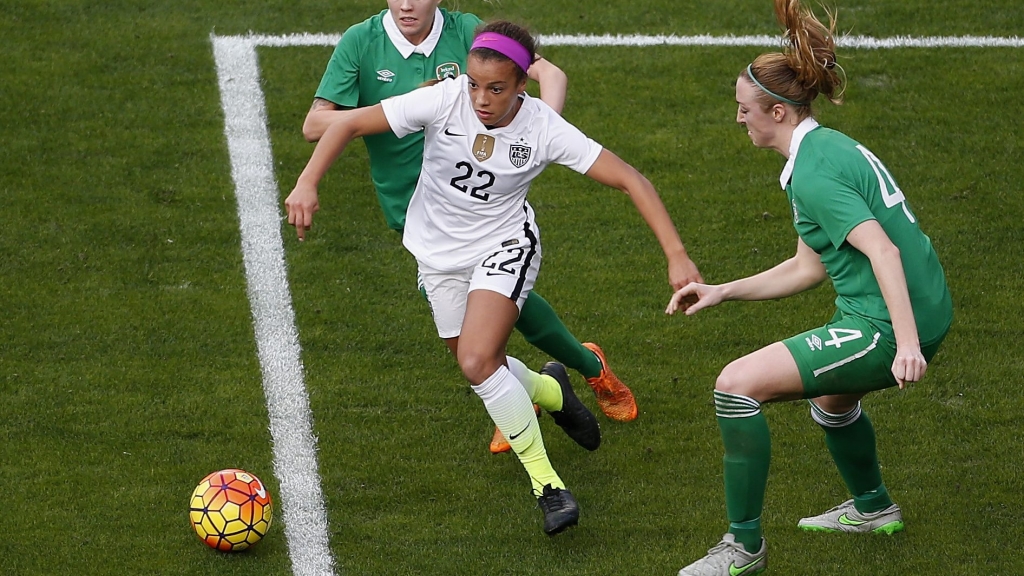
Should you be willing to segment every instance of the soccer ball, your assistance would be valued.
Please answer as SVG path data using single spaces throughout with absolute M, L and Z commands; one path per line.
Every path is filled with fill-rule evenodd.
M 201 481 L 192 494 L 190 504 L 190 518 L 193 529 L 201 540 L 207 545 L 218 550 L 232 552 L 244 550 L 260 541 L 270 528 L 273 508 L 270 494 L 259 479 L 243 470 L 235 469 L 226 469 L 211 473 Z

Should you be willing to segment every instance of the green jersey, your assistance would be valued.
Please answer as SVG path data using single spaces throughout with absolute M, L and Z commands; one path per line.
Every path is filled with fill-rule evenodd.
M 387 98 L 411 92 L 427 81 L 456 77 L 462 73 L 475 31 L 482 21 L 474 15 L 437 9 L 435 13 L 433 28 L 425 41 L 414 47 L 401 34 L 387 9 L 349 28 L 338 42 L 315 96 L 345 108 L 372 106 Z M 404 228 L 406 211 L 420 173 L 423 153 L 423 132 L 415 133 L 400 139 L 390 132 L 364 137 L 369 154 L 372 179 L 389 227 L 398 230 Z
M 836 306 L 844 312 L 880 321 L 891 329 L 891 319 L 869 259 L 846 241 L 847 236 L 857 225 L 869 220 L 876 220 L 900 252 L 921 343 L 923 347 L 942 338 L 952 322 L 952 304 L 943 269 L 928 237 L 922 231 L 901 190 L 887 169 L 867 148 L 841 133 L 818 125 L 814 120 L 809 118 L 796 128 L 790 148 L 790 157 L 780 181 L 786 192 L 793 210 L 794 225 L 801 239 L 820 256 L 837 293 Z

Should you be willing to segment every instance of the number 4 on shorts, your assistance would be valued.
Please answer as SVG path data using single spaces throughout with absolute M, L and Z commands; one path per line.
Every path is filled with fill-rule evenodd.
M 831 328 L 827 330 L 833 339 L 824 342 L 824 346 L 834 346 L 841 349 L 842 343 L 860 339 L 863 335 L 860 330 L 850 329 Z

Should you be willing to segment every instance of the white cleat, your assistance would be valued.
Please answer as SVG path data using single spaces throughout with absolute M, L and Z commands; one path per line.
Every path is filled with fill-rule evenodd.
M 719 543 L 708 551 L 707 555 L 699 560 L 683 568 L 678 572 L 678 576 L 751 576 L 762 573 L 767 567 L 766 541 L 762 537 L 760 549 L 755 553 L 748 553 L 740 543 L 736 542 L 733 534 L 727 533 Z
M 904 526 L 901 511 L 898 505 L 894 504 L 880 511 L 872 513 L 862 513 L 857 511 L 854 505 L 854 500 L 850 499 L 820 515 L 801 519 L 798 523 L 798 527 L 807 531 L 840 532 L 853 533 L 877 533 L 892 534 L 903 530 Z

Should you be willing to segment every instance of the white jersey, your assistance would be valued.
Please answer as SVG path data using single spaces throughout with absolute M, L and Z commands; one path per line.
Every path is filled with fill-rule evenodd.
M 467 89 L 468 77 L 463 76 L 382 101 L 383 111 L 392 130 L 399 138 L 423 129 L 425 138 L 422 170 L 408 209 L 403 244 L 420 261 L 439 271 L 455 271 L 479 264 L 481 259 L 502 247 L 533 245 L 539 236 L 526 197 L 531 183 L 549 163 L 561 164 L 581 173 L 588 172 L 603 148 L 565 120 L 542 101 L 524 94 L 521 108 L 508 126 L 488 130 L 476 116 Z

